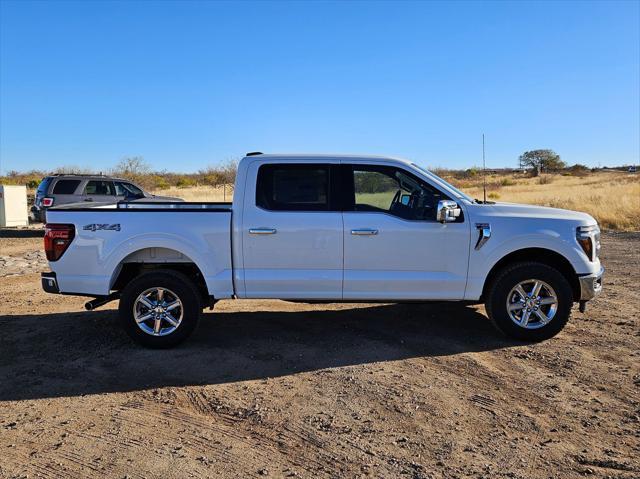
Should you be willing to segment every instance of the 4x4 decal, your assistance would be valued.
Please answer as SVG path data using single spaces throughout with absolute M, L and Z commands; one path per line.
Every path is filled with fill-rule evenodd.
M 106 230 L 107 231 L 120 231 L 121 229 L 121 225 L 119 224 L 89 224 L 83 226 L 83 230 L 90 231 Z

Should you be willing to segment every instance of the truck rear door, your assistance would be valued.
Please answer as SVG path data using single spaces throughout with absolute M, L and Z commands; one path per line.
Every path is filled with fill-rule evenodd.
M 117 201 L 115 189 L 113 182 L 109 180 L 89 180 L 86 184 L 82 196 L 82 201 L 89 202 L 107 202 L 112 203 Z
M 337 161 L 317 164 L 288 162 L 269 163 L 255 162 L 248 166 L 242 223 L 243 270 L 245 297 L 250 298 L 313 299 L 342 299 L 343 253 L 343 228 L 342 215 L 335 198 L 337 171 Z

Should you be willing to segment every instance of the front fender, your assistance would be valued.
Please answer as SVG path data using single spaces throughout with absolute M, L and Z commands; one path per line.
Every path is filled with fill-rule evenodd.
M 476 241 L 472 241 L 470 253 L 469 274 L 465 299 L 470 300 L 478 300 L 482 294 L 485 282 L 492 268 L 502 259 L 508 255 L 521 250 L 536 248 L 549 250 L 562 256 L 567 259 L 577 274 L 591 274 L 598 271 L 600 266 L 599 262 L 590 262 L 573 237 L 573 231 L 572 236 L 550 229 L 541 228 L 536 230 L 520 233 L 514 233 L 511 229 L 509 236 L 498 228 L 493 228 L 492 237 L 478 250 L 473 249 Z

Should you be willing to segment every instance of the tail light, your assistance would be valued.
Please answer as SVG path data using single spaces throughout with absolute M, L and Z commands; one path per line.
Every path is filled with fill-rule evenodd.
M 64 253 L 73 240 L 75 235 L 75 227 L 71 224 L 46 224 L 45 228 L 44 245 L 46 256 L 49 261 L 57 261 Z
M 50 197 L 46 197 L 42 199 L 42 206 L 46 207 L 50 207 L 53 206 L 54 200 L 54 199 Z

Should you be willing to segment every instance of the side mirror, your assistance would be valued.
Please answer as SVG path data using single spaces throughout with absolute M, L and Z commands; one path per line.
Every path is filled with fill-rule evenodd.
M 451 222 L 456 221 L 456 218 L 460 216 L 461 210 L 455 201 L 447 200 L 439 200 L 437 207 L 436 220 L 442 223 Z

